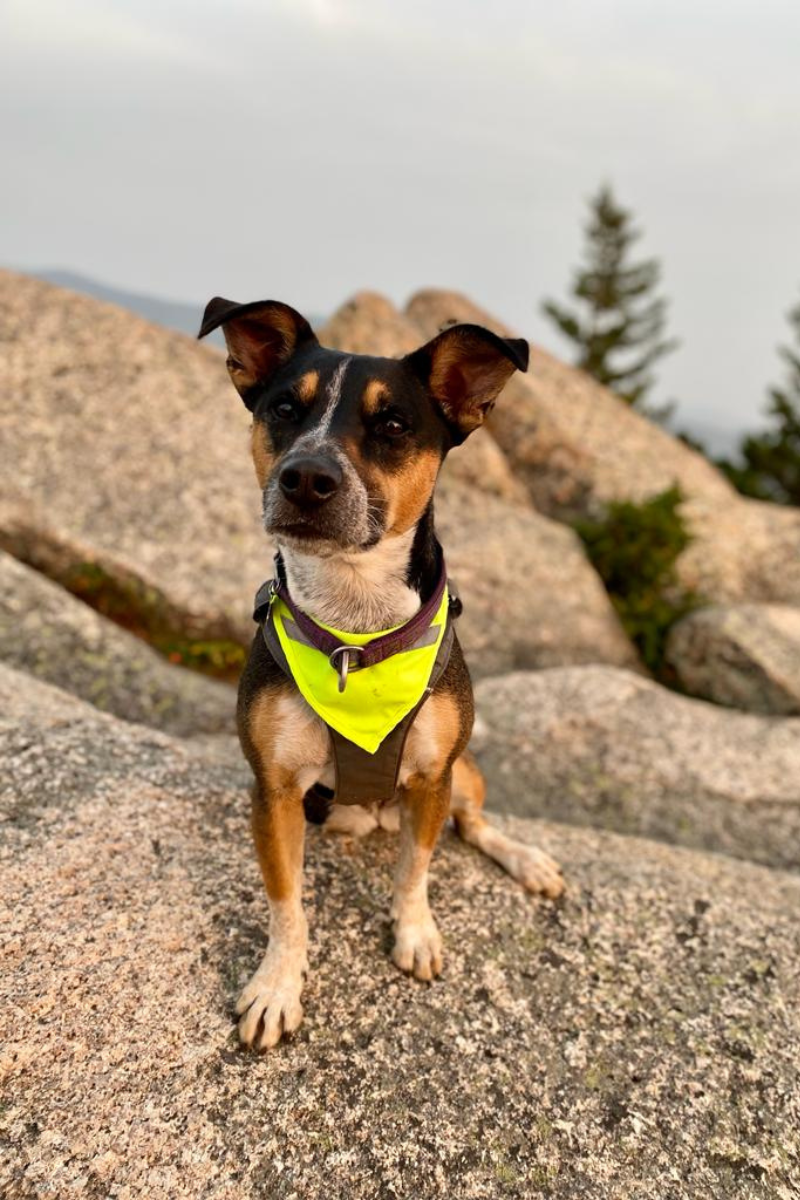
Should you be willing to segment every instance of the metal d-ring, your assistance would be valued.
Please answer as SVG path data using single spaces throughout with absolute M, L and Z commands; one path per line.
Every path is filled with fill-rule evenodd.
M 330 665 L 338 672 L 338 689 L 340 693 L 344 692 L 346 686 L 350 665 L 349 651 L 358 654 L 363 653 L 364 647 L 350 644 L 341 644 L 329 656 Z M 352 669 L 357 670 L 359 665 L 354 664 Z M 340 659 L 337 664 L 336 658 L 341 655 Z

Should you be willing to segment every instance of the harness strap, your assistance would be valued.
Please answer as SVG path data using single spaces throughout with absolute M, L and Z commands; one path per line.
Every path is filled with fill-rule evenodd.
M 387 736 L 373 755 L 328 726 L 335 767 L 335 785 L 334 802 L 341 804 L 382 804 L 390 802 L 395 795 L 404 748 L 413 723 L 445 669 L 449 660 L 454 634 L 452 622 L 448 616 L 445 630 L 427 687 L 416 707 L 409 712 Z

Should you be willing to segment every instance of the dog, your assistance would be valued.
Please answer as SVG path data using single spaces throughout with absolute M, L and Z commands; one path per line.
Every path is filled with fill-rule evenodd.
M 337 644 L 342 653 L 312 659 L 333 706 L 339 689 L 369 675 L 357 673 L 359 657 L 374 631 L 410 630 L 424 608 L 440 604 L 430 624 L 425 616 L 428 650 L 416 643 L 382 664 L 399 679 L 415 653 L 427 671 L 439 638 L 436 662 L 405 722 L 402 744 L 395 738 L 396 771 L 380 803 L 340 804 L 341 764 L 332 751 L 360 754 L 367 773 L 378 758 L 337 735 L 315 709 L 315 695 L 293 677 L 268 616 L 255 637 L 239 686 L 238 725 L 241 747 L 253 770 L 252 831 L 269 904 L 270 930 L 266 954 L 236 1004 L 241 1042 L 266 1050 L 299 1028 L 302 1018 L 301 994 L 307 969 L 307 924 L 301 901 L 305 822 L 323 804 L 326 828 L 362 835 L 380 826 L 400 832 L 391 911 L 394 964 L 419 980 L 432 981 L 442 967 L 441 939 L 427 901 L 428 870 L 435 844 L 449 814 L 459 835 L 493 859 L 529 891 L 556 898 L 564 888 L 559 866 L 544 852 L 511 839 L 485 821 L 483 779 L 466 749 L 475 716 L 470 677 L 450 620 L 458 606 L 443 589 L 444 559 L 434 528 L 433 491 L 444 456 L 483 423 L 512 372 L 528 370 L 528 344 L 522 339 L 505 339 L 477 325 L 454 325 L 400 360 L 349 354 L 322 347 L 306 319 L 288 305 L 273 301 L 239 304 L 217 297 L 207 304 L 199 338 L 222 326 L 230 378 L 252 416 L 251 450 L 262 498 L 264 527 L 279 546 L 281 560 L 261 612 L 283 611 L 283 650 L 313 654 L 296 623 L 336 641 L 333 631 L 348 631 L 359 646 Z M 373 711 L 357 711 L 353 719 L 373 721 Z M 285 640 L 290 626 L 298 637 L 297 645 Z

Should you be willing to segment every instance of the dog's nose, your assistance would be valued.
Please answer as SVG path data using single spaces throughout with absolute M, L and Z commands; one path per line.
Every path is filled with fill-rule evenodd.
M 292 459 L 283 466 L 279 476 L 280 488 L 286 498 L 299 505 L 319 505 L 330 499 L 338 491 L 343 479 L 342 470 L 336 461 L 327 457 L 309 455 Z

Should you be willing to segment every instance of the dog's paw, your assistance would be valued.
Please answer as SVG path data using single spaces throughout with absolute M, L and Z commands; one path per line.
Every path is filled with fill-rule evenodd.
M 441 938 L 432 916 L 428 915 L 416 921 L 399 919 L 395 923 L 395 938 L 392 954 L 393 961 L 402 970 L 423 981 L 430 981 L 439 974 L 442 968 L 442 947 Z
M 390 804 L 379 808 L 377 814 L 380 827 L 386 831 L 392 833 L 399 833 L 400 829 L 400 809 L 398 804 Z
M 530 892 L 543 895 L 551 899 L 556 899 L 563 893 L 565 885 L 559 864 L 547 854 L 537 848 L 518 843 L 512 843 L 503 864 L 511 876 Z
M 270 958 L 269 950 L 263 961 L 241 993 L 236 1005 L 236 1012 L 240 1019 L 238 1027 L 240 1039 L 244 1044 L 263 1050 L 276 1046 L 283 1035 L 295 1032 L 302 1022 L 303 1010 L 300 1002 L 305 966 L 281 957 Z
M 347 834 L 357 837 L 362 837 L 367 835 L 378 828 L 378 818 L 373 809 L 358 805 L 343 805 L 333 804 L 323 826 L 324 833 Z

